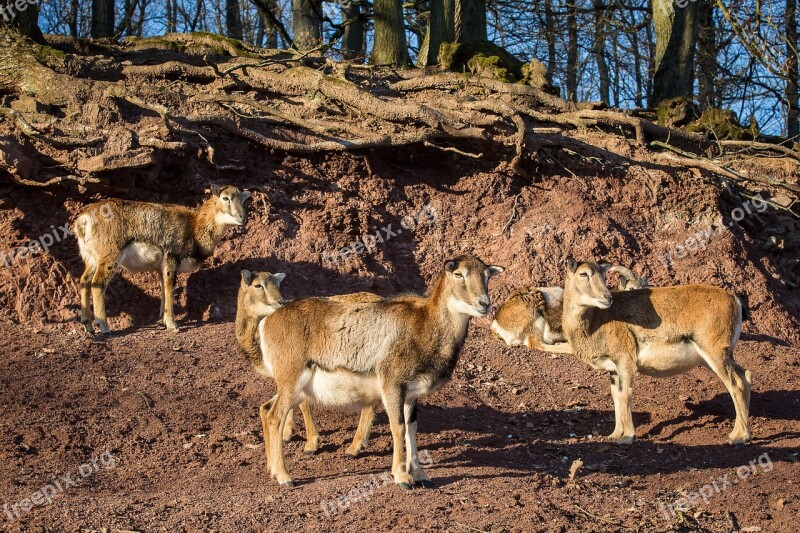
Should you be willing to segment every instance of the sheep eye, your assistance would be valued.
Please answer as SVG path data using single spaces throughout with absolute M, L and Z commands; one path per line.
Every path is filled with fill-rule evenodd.
M 584 272 L 580 273 L 580 276 L 586 279 L 590 278 L 589 277 L 588 273 Z
M 454 272 L 454 276 L 457 278 L 463 278 L 463 276 L 460 272 L 456 272 L 455 274 Z
M 261 284 L 259 284 L 254 286 L 256 287 L 254 288 L 261 289 L 263 288 L 263 285 Z
M 228 197 L 223 197 L 222 200 L 226 202 L 229 202 L 230 200 L 230 198 Z

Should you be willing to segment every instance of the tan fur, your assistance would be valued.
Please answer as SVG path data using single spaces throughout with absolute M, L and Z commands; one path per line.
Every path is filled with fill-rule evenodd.
M 279 288 L 286 274 L 280 273 L 274 275 L 267 272 L 250 272 L 244 269 L 239 289 L 236 322 L 237 338 L 244 355 L 253 368 L 259 373 L 267 377 L 272 377 L 270 372 L 265 368 L 258 340 L 258 326 L 262 319 L 271 314 L 285 303 Z M 359 424 L 351 444 L 345 453 L 355 458 L 367 443 L 374 418 L 374 404 L 362 407 Z M 319 446 L 319 435 L 309 400 L 303 400 L 299 405 L 304 418 L 306 433 L 306 443 L 304 449 L 305 453 L 315 453 Z M 382 300 L 381 296 L 365 292 L 328 297 L 332 300 L 355 302 L 373 302 Z M 282 439 L 287 442 L 293 433 L 294 425 L 293 412 L 289 412 Z M 266 412 L 271 402 L 259 412 Z
M 707 285 L 694 285 L 636 290 L 612 293 L 606 286 L 605 273 L 610 265 L 576 261 L 569 257 L 565 277 L 563 320 L 564 332 L 577 358 L 596 368 L 609 371 L 611 376 L 611 392 L 615 407 L 616 426 L 610 438 L 622 443 L 632 443 L 635 433 L 631 412 L 631 399 L 634 377 L 637 372 L 656 377 L 667 377 L 687 372 L 698 366 L 706 366 L 722 380 L 731 396 L 736 410 L 736 421 L 728 440 L 733 444 L 742 444 L 750 439 L 749 425 L 750 373 L 733 361 L 733 352 L 741 331 L 742 309 L 739 299 L 721 289 Z
M 416 401 L 445 384 L 450 378 L 465 338 L 470 316 L 484 316 L 489 312 L 488 279 L 504 269 L 488 265 L 474 257 L 463 256 L 445 263 L 445 267 L 426 297 L 408 296 L 368 303 L 348 302 L 325 299 L 307 299 L 289 303 L 265 319 L 259 329 L 265 366 L 271 366 L 277 385 L 277 394 L 268 411 L 262 410 L 269 469 L 273 477 L 282 485 L 293 485 L 292 479 L 286 470 L 280 437 L 289 411 L 306 396 L 323 397 L 325 401 L 357 405 L 380 399 L 387 411 L 393 439 L 392 473 L 396 483 L 405 489 L 416 483 L 427 485 L 430 481 L 420 465 L 416 447 Z M 350 385 L 333 390 L 331 383 L 343 377 Z M 404 442 L 408 454 L 403 468 Z
M 504 303 L 498 308 L 491 326 L 497 338 L 512 346 L 523 345 L 529 348 L 556 353 L 572 353 L 563 331 L 562 323 L 563 303 L 563 289 L 559 287 L 527 287 L 514 291 Z M 608 270 L 619 274 L 619 282 L 617 290 L 634 290 L 648 287 L 647 277 L 639 277 L 625 266 L 615 265 Z
M 497 337 L 510 345 L 523 345 L 538 349 L 543 346 L 555 345 L 566 341 L 561 326 L 561 297 L 562 289 L 557 287 L 527 287 L 515 290 L 503 304 L 497 310 L 491 327 Z
M 251 194 L 230 186 L 220 189 L 214 185 L 211 198 L 197 208 L 122 200 L 108 200 L 91 205 L 78 215 L 74 228 L 85 269 L 81 279 L 81 321 L 88 332 L 92 332 L 92 312 L 90 308 L 90 296 L 94 306 L 94 322 L 103 334 L 109 331 L 105 307 L 105 290 L 118 266 L 132 272 L 159 272 L 161 288 L 161 308 L 159 314 L 168 330 L 176 330 L 173 307 L 173 291 L 177 273 L 194 271 L 214 250 L 230 226 L 245 224 L 245 212 L 243 203 Z

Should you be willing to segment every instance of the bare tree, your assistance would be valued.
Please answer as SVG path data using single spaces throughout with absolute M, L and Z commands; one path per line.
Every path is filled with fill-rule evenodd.
M 342 40 L 342 52 L 345 59 L 353 59 L 364 55 L 365 18 L 361 11 L 361 4 L 355 0 L 342 4 L 341 13 L 342 21 L 345 26 L 343 31 Z
M 114 36 L 114 0 L 92 0 L 92 13 L 91 36 L 94 38 L 106 38 Z
M 292 8 L 293 38 L 294 46 L 301 51 L 305 51 L 313 49 L 319 46 L 322 41 L 322 15 L 321 0 L 292 0 Z
M 10 29 L 15 32 L 18 32 L 38 42 L 44 43 L 44 38 L 38 24 L 39 9 L 38 4 L 30 4 L 25 2 L 23 10 L 18 8 L 19 3 L 15 0 L 0 0 L 0 31 Z
M 607 33 L 606 29 L 608 25 L 608 8 L 603 0 L 594 0 L 593 4 L 594 8 L 594 40 L 592 50 L 596 63 L 599 77 L 599 84 L 600 100 L 607 106 L 610 102 L 609 94 L 610 86 L 609 68 L 606 59 L 606 52 L 605 48 Z
M 784 16 L 786 30 L 786 73 L 787 137 L 797 140 L 800 135 L 800 125 L 798 121 L 800 117 L 800 104 L 798 96 L 798 52 L 797 45 L 798 41 L 797 30 L 797 0 L 786 0 L 786 4 Z
M 454 21 L 455 41 L 460 43 L 475 40 L 487 40 L 487 28 L 486 5 L 485 0 L 455 0 L 455 17 Z
M 233 39 L 242 40 L 243 36 L 242 25 L 239 2 L 238 0 L 225 0 L 226 28 L 228 37 Z
M 374 0 L 374 43 L 371 58 L 371 63 L 379 65 L 404 66 L 407 62 L 408 56 L 402 7 L 402 0 Z
M 567 6 L 567 18 L 568 38 L 567 53 L 566 78 L 567 98 L 573 100 L 577 100 L 578 84 L 578 59 L 579 55 L 578 46 L 578 29 L 576 0 L 571 0 Z
M 715 87 L 718 74 L 718 51 L 716 39 L 716 31 L 714 19 L 714 5 L 712 0 L 702 0 L 699 4 L 699 30 L 697 42 L 697 60 L 698 98 L 701 108 L 712 107 L 718 107 Z
M 662 100 L 680 96 L 693 97 L 694 73 L 694 57 L 698 26 L 697 21 L 698 3 L 687 0 L 653 0 L 653 19 L 656 43 L 655 70 L 651 105 L 655 106 Z

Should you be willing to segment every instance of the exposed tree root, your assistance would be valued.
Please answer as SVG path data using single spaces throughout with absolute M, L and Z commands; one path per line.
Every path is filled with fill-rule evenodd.
M 257 50 L 234 41 L 204 34 L 173 34 L 151 39 L 136 39 L 122 44 L 92 43 L 79 51 L 74 43 L 58 41 L 58 46 L 71 47 L 70 67 L 66 68 L 63 55 L 0 30 L 0 91 L 35 99 L 28 106 L 0 107 L 0 118 L 9 121 L 20 135 L 33 140 L 14 148 L 30 162 L 12 158 L 0 165 L 17 185 L 43 186 L 110 179 L 118 171 L 158 167 L 162 159 L 172 156 L 206 158 L 214 170 L 244 170 L 238 162 L 219 164 L 214 159 L 224 144 L 209 139 L 229 134 L 270 150 L 299 154 L 388 149 L 416 144 L 466 158 L 491 157 L 519 175 L 527 176 L 525 161 L 539 158 L 538 149 L 560 147 L 588 159 L 608 160 L 609 152 L 574 138 L 572 131 L 600 130 L 632 140 L 644 150 L 651 140 L 663 148 L 672 140 L 682 141 L 688 151 L 671 160 L 675 165 L 700 168 L 732 180 L 782 188 L 796 194 L 798 186 L 753 178 L 691 153 L 712 145 L 703 136 L 663 127 L 631 114 L 569 102 L 531 86 L 430 69 L 402 72 L 337 63 L 292 52 Z M 798 153 L 783 146 L 729 141 L 715 144 L 723 149 L 770 151 L 800 160 Z M 69 175 L 56 177 L 23 175 L 19 169 L 55 168 L 32 163 L 47 159 L 59 162 Z M 115 57 L 84 55 L 86 50 Z M 82 72 L 79 78 L 68 73 Z

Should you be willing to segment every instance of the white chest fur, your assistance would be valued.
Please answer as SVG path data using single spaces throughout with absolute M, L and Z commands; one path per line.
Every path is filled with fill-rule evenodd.
M 135 242 L 124 249 L 120 255 L 119 266 L 132 273 L 143 272 L 160 271 L 163 260 L 163 252 L 161 248 L 145 243 Z M 178 267 L 178 272 L 191 272 L 195 270 L 199 267 L 199 262 L 194 259 L 190 258 L 182 261 Z

